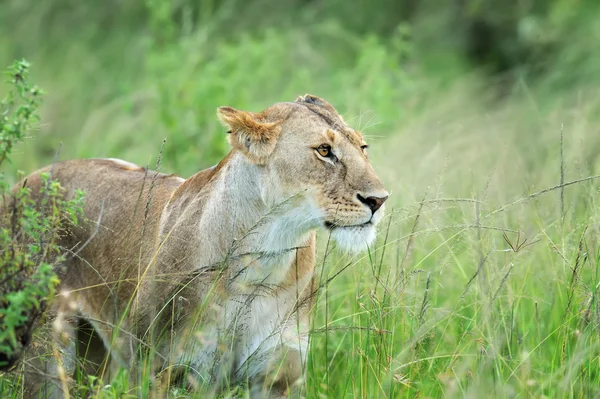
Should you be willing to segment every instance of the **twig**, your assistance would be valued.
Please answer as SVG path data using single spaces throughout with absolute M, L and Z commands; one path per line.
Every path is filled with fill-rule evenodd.
M 587 181 L 599 179 L 600 175 L 595 175 L 582 178 L 578 179 L 554 186 L 535 192 L 524 197 L 521 197 L 506 204 L 487 214 L 481 219 L 485 219 L 496 214 L 501 212 L 510 207 L 519 203 L 525 202 L 546 193 L 569 186 L 575 184 Z
M 561 190 L 560 194 L 561 216 L 561 221 L 564 222 L 565 215 L 564 192 L 564 179 L 565 175 L 564 144 L 564 125 L 565 124 L 561 123 L 560 136 L 560 180 Z

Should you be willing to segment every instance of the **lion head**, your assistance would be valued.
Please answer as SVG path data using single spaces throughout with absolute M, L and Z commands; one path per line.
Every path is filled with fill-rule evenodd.
M 258 113 L 237 110 L 230 107 L 219 107 L 218 117 L 229 129 L 229 140 L 234 150 L 242 152 L 248 160 L 262 169 L 267 176 L 268 188 L 265 192 L 265 200 L 273 204 L 286 198 L 300 196 L 310 205 L 305 218 L 331 231 L 332 238 L 345 250 L 360 251 L 369 246 L 375 238 L 375 226 L 381 221 L 388 193 L 372 168 L 367 155 L 367 144 L 361 134 L 346 123 L 333 106 L 320 98 L 308 94 L 299 98 L 294 102 L 278 103 Z

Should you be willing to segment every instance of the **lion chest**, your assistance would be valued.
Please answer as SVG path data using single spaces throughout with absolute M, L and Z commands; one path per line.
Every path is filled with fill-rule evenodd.
M 192 334 L 180 334 L 175 340 L 179 349 L 176 363 L 194 370 L 202 379 L 211 381 L 221 378 L 250 378 L 259 374 L 265 370 L 273 352 L 282 345 L 290 346 L 305 354 L 308 346 L 308 327 L 306 318 L 302 311 L 297 311 L 299 302 L 298 297 L 304 287 L 290 286 L 284 289 L 270 290 L 263 286 L 248 286 L 248 288 L 233 293 L 220 303 L 210 308 L 211 317 L 200 324 L 196 323 L 186 330 Z M 306 287 L 308 280 L 303 279 L 297 283 Z

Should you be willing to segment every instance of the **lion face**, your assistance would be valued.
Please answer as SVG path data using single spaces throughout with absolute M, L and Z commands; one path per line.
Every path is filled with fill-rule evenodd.
M 243 152 L 253 161 L 265 170 L 271 197 L 271 203 L 299 196 L 305 203 L 306 216 L 332 232 L 332 237 L 340 247 L 354 252 L 362 250 L 372 243 L 375 237 L 375 227 L 382 218 L 388 193 L 374 171 L 367 157 L 367 145 L 360 133 L 348 126 L 331 105 L 317 97 L 307 95 L 292 103 L 279 103 L 258 114 L 245 113 L 247 118 L 238 115 L 234 118 L 223 117 L 223 109 L 219 109 L 221 118 L 231 129 L 230 140 L 233 146 Z M 224 112 L 231 112 L 229 107 Z M 260 126 L 253 126 L 255 122 Z

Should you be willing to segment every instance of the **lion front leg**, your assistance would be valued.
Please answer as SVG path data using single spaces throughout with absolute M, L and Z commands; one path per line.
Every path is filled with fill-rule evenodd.
M 305 374 L 305 365 L 306 354 L 301 352 L 298 348 L 283 345 L 275 349 L 270 354 L 269 359 L 261 373 L 256 376 L 251 383 L 251 397 L 256 399 L 261 398 L 301 398 L 303 378 Z
M 272 334 L 268 339 L 264 341 L 254 353 L 248 357 L 238 372 L 243 369 L 250 386 L 250 393 L 252 398 L 301 398 L 302 389 L 306 368 L 306 363 L 308 347 L 308 333 L 305 323 L 296 324 L 289 320 L 286 326 L 276 334 Z

